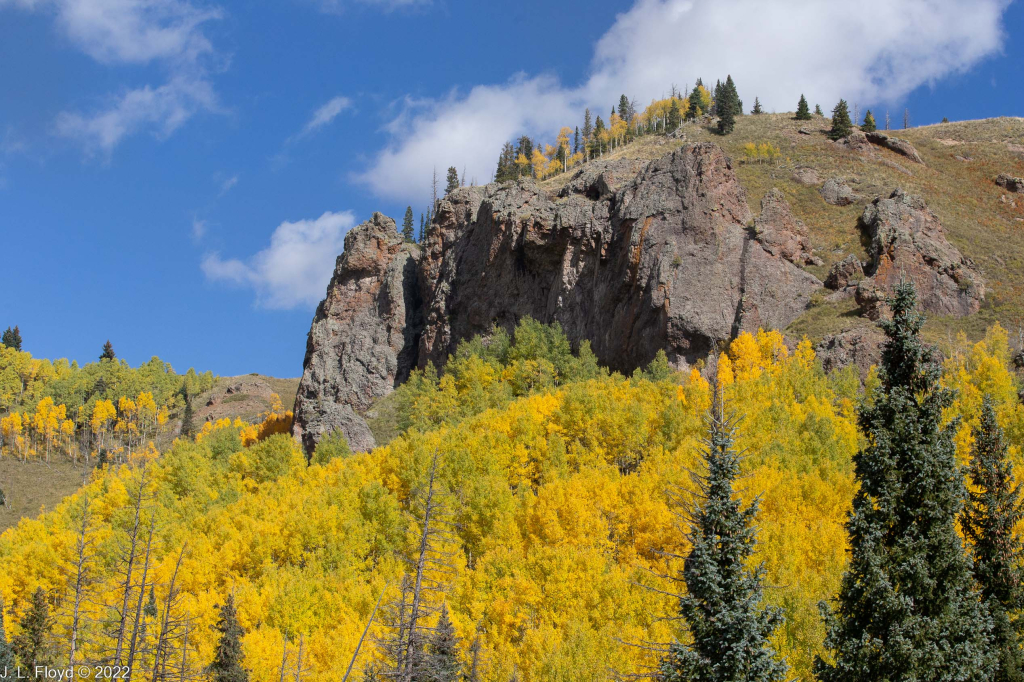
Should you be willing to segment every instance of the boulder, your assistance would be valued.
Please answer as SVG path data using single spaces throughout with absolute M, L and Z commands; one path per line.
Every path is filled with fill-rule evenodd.
M 859 198 L 847 184 L 840 177 L 828 178 L 819 191 L 822 197 L 826 203 L 836 206 L 844 206 L 852 204 Z
M 1009 174 L 1001 173 L 996 177 L 995 182 L 997 185 L 1011 192 L 1018 193 L 1024 193 L 1024 178 L 1010 176 Z
M 801 167 L 794 170 L 792 177 L 793 180 L 798 183 L 807 186 L 816 186 L 821 182 L 819 174 L 814 168 L 806 167 Z
M 821 260 L 813 255 L 808 239 L 806 226 L 793 215 L 790 207 L 780 190 L 772 188 L 761 201 L 761 213 L 755 220 L 755 231 L 756 239 L 767 252 L 797 265 L 821 265 Z
M 985 284 L 974 263 L 948 242 L 938 218 L 925 205 L 921 199 L 897 189 L 887 198 L 877 198 L 865 208 L 861 223 L 870 242 L 869 259 L 865 267 L 866 278 L 858 284 L 856 296 L 863 313 L 871 319 L 879 319 L 884 301 L 903 276 L 915 283 L 921 308 L 926 312 L 939 315 L 964 316 L 978 311 L 985 292 Z
M 830 373 L 851 365 L 857 368 L 862 381 L 865 379 L 871 366 L 880 364 L 882 346 L 886 338 L 879 330 L 872 328 L 858 328 L 844 331 L 824 338 L 816 347 L 816 353 L 825 371 Z
M 857 282 L 862 278 L 864 273 L 862 264 L 858 258 L 851 254 L 841 261 L 834 263 L 824 283 L 824 287 L 837 291 Z
M 922 165 L 924 162 L 917 151 L 912 144 L 905 140 L 887 135 L 888 134 L 878 131 L 874 131 L 865 134 L 867 141 L 878 146 L 884 147 L 913 161 Z

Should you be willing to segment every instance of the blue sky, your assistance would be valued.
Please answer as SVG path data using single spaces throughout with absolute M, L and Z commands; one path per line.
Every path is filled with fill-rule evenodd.
M 549 141 L 561 125 L 577 125 L 586 105 L 604 114 L 624 91 L 644 103 L 676 86 L 733 75 L 746 102 L 758 96 L 769 110 L 791 110 L 800 91 L 829 110 L 839 96 L 875 110 L 910 108 L 913 124 L 1024 113 L 1024 6 L 1002 0 L 865 0 L 854 5 L 807 0 L 664 0 L 496 3 L 449 0 L 271 0 L 257 3 L 204 0 L 0 0 L 0 271 L 8 293 L 0 299 L 0 328 L 19 324 L 28 350 L 38 357 L 94 360 L 106 338 L 134 365 L 156 354 L 182 371 L 190 366 L 224 375 L 258 372 L 281 376 L 300 375 L 309 321 L 326 285 L 345 232 L 378 209 L 399 219 L 408 203 L 419 213 L 427 204 L 431 168 L 455 165 L 480 182 L 488 181 L 502 141 L 524 132 Z

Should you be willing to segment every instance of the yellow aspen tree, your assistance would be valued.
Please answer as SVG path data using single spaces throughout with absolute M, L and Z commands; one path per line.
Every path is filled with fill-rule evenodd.
M 13 412 L 5 418 L 0 419 L 0 433 L 3 437 L 4 445 L 12 455 L 17 457 L 22 455 L 22 446 L 24 442 L 23 435 L 23 423 L 21 414 L 17 412 Z
M 557 147 L 562 150 L 562 172 L 568 170 L 569 165 L 568 164 L 571 153 L 570 143 L 569 141 L 574 132 L 571 128 L 563 126 L 560 130 L 557 139 Z
M 100 450 L 107 446 L 107 438 L 112 421 L 117 418 L 117 411 L 112 401 L 108 400 L 98 400 L 95 405 L 89 422 L 94 441 Z
M 114 429 L 115 433 L 119 434 L 122 444 L 122 448 L 127 450 L 128 456 L 130 460 L 133 445 L 135 444 L 138 435 L 137 412 L 137 408 L 135 402 L 126 396 L 122 396 L 118 402 L 118 417 Z
M 539 180 L 543 179 L 545 176 L 548 163 L 548 159 L 536 146 L 533 150 L 531 162 L 534 177 Z
M 143 392 L 138 395 L 136 399 L 136 412 L 137 416 L 136 421 L 138 426 L 139 438 L 140 443 L 148 440 L 156 424 L 157 415 L 158 411 L 156 403 L 151 392 Z

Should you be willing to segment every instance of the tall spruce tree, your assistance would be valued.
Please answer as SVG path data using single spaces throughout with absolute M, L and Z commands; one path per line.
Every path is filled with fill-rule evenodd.
M 845 100 L 841 99 L 832 111 L 832 127 L 828 134 L 831 140 L 837 140 L 849 136 L 853 131 L 848 106 Z
M 704 104 L 703 99 L 703 86 L 699 78 L 690 94 L 688 101 L 688 106 L 685 115 L 686 120 L 693 120 L 704 113 L 702 108 Z
M 742 106 L 739 100 L 737 91 L 731 75 L 727 75 L 727 80 L 721 87 L 721 100 L 718 105 L 718 114 L 719 118 L 718 127 L 719 134 L 729 134 L 734 130 L 736 117 L 740 111 Z
M 990 680 L 997 661 L 991 646 L 991 618 L 980 597 L 956 525 L 967 494 L 953 441 L 959 422 L 943 426 L 943 411 L 953 403 L 953 393 L 939 384 L 941 370 L 932 349 L 923 345 L 919 336 L 924 319 L 918 312 L 914 286 L 903 280 L 888 301 L 893 317 L 882 324 L 887 339 L 883 347 L 879 388 L 874 392 L 873 403 L 860 408 L 859 423 L 867 437 L 867 445 L 854 456 L 854 472 L 859 485 L 846 526 L 850 543 L 850 560 L 834 605 L 821 604 L 827 630 L 825 644 L 830 660 L 815 659 L 815 675 L 824 682 L 846 682 L 916 680 L 935 682 Z
M 421 212 L 420 226 L 418 238 L 418 242 L 422 244 L 424 242 L 425 228 L 425 218 L 423 213 Z
M 740 454 L 733 448 L 737 419 L 725 416 L 721 394 L 717 389 L 714 403 L 706 419 L 710 430 L 703 452 L 707 474 L 694 477 L 698 501 L 688 515 L 692 519 L 689 536 L 692 549 L 684 564 L 682 579 L 686 585 L 686 594 L 679 599 L 679 612 L 692 634 L 692 644 L 674 643 L 660 665 L 662 680 L 669 682 L 771 682 L 784 680 L 788 666 L 779 659 L 768 639 L 783 620 L 781 609 L 762 606 L 763 565 L 749 571 L 746 566 L 756 544 L 755 520 L 759 505 L 757 498 L 743 510 L 733 488 L 740 471 Z
M 220 607 L 220 613 L 218 621 L 213 629 L 219 633 L 219 639 L 215 651 L 214 659 L 209 668 L 210 677 L 213 682 L 248 682 L 248 673 L 243 666 L 243 654 L 241 646 L 241 640 L 244 632 L 238 621 L 233 595 L 229 595 L 224 605 Z
M 666 132 L 673 132 L 678 129 L 682 121 L 681 114 L 677 99 L 673 99 L 667 116 L 667 121 Z
M 194 415 L 190 397 L 185 386 L 182 386 L 180 393 L 184 402 L 181 426 L 180 431 L 180 435 L 187 438 L 191 438 L 195 435 Z
M 4 674 L 8 678 L 15 676 L 16 661 L 13 649 L 7 638 L 4 622 L 3 604 L 0 601 L 0 674 Z
M 617 107 L 617 112 L 620 118 L 624 121 L 629 121 L 631 117 L 630 112 L 630 103 L 628 98 L 624 93 L 620 97 L 619 103 Z
M 993 638 L 999 661 L 999 670 L 994 678 L 995 682 L 1010 682 L 1024 679 L 1024 652 L 1021 647 L 1024 633 L 1024 620 L 1020 613 L 1024 603 L 1024 571 L 1021 566 L 1022 555 L 1021 540 L 1013 530 L 1024 516 L 1019 488 L 1015 483 L 1004 434 L 998 423 L 995 409 L 990 396 L 985 395 L 979 425 L 974 431 L 975 439 L 968 471 L 972 486 L 962 520 L 962 527 L 969 542 L 974 565 L 974 574 L 993 619 Z
M 795 117 L 796 120 L 811 120 L 811 115 L 807 101 L 804 95 L 801 94 Z
M 116 357 L 116 355 L 109 339 L 108 339 L 103 346 L 101 355 L 99 357 L 100 360 L 104 360 L 104 359 L 113 361 Z
M 589 108 L 586 108 L 584 116 L 584 124 L 582 130 L 584 148 L 592 140 L 593 132 L 592 116 Z
M 864 120 L 861 126 L 861 130 L 865 132 L 873 132 L 877 130 L 877 125 L 875 120 L 870 110 L 867 110 L 865 114 Z
M 46 592 L 40 587 L 33 592 L 29 606 L 19 622 L 21 632 L 12 639 L 11 646 L 21 667 L 32 673 L 36 667 L 53 664 L 53 648 L 51 638 L 52 620 L 50 616 Z
M 0 342 L 4 346 L 18 351 L 22 351 L 22 340 L 19 327 L 15 326 L 14 328 L 8 327 L 3 333 Z
M 449 167 L 447 172 L 445 194 L 446 195 L 459 188 L 460 186 L 459 174 L 455 167 Z
M 755 97 L 755 102 L 750 114 L 757 115 L 763 114 L 763 110 L 759 101 L 758 97 Z
M 820 106 L 820 104 L 816 104 L 814 114 L 818 116 L 823 116 L 823 112 Z
M 404 215 L 402 233 L 405 240 L 410 242 L 414 241 L 415 236 L 414 231 L 414 215 L 411 206 L 408 206 Z

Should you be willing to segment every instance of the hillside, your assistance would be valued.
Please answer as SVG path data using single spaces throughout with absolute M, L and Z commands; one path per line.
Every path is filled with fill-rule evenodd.
M 606 159 L 654 160 L 672 149 L 698 141 L 710 141 L 721 146 L 732 159 L 752 213 L 758 215 L 762 198 L 774 187 L 782 191 L 797 218 L 805 223 L 815 254 L 825 262 L 820 266 L 807 266 L 808 271 L 824 281 L 831 266 L 850 253 L 866 261 L 866 246 L 858 222 L 865 207 L 878 196 L 888 196 L 897 186 L 920 197 L 938 217 L 950 241 L 979 266 L 989 287 L 980 313 L 963 319 L 930 317 L 925 333 L 935 342 L 946 342 L 961 329 L 975 340 L 996 320 L 1015 333 L 1024 321 L 1024 198 L 995 184 L 998 174 L 1024 176 L 1024 118 L 1004 118 L 955 122 L 893 131 L 889 134 L 910 141 L 925 163 L 919 165 L 890 150 L 874 147 L 869 155 L 842 148 L 825 137 L 830 123 L 817 115 L 810 121 L 798 121 L 787 113 L 738 117 L 734 133 L 724 136 L 699 123 L 682 123 L 682 139 L 644 137 L 609 154 Z M 838 303 L 822 303 L 799 317 L 785 331 L 797 339 L 806 333 L 814 342 L 837 331 L 871 324 L 857 315 L 853 299 Z M 842 177 L 858 196 L 848 206 L 833 206 L 824 201 L 819 191 L 827 178 Z M 780 148 L 781 158 L 775 163 L 744 162 L 744 145 L 768 141 Z M 561 175 L 540 184 L 554 194 L 571 178 Z
M 16 353 L 4 347 L 0 361 L 0 382 L 7 391 L 0 390 L 0 418 L 7 419 L 15 412 L 26 416 L 21 432 L 0 434 L 0 488 L 4 495 L 4 504 L 0 506 L 0 531 L 16 525 L 21 519 L 38 515 L 41 510 L 53 508 L 87 481 L 98 458 L 98 445 L 91 420 L 97 400 L 109 397 L 115 405 L 122 396 L 138 399 L 139 393 L 149 393 L 160 410 L 159 424 L 148 436 L 159 450 L 167 448 L 180 433 L 183 408 L 175 394 L 183 380 L 188 382 L 195 374 L 177 375 L 157 359 L 134 369 L 119 363 L 102 368 L 94 362 L 81 369 L 66 361 L 52 362 L 33 358 L 29 353 Z M 217 377 L 202 375 L 193 382 L 200 393 L 191 399 L 195 409 L 193 420 L 198 429 L 205 423 L 226 419 L 258 422 L 275 407 L 272 396 L 276 394 L 282 404 L 292 405 L 299 379 L 280 379 L 251 374 L 238 377 Z M 34 447 L 29 425 L 39 413 L 39 403 L 48 397 L 55 403 L 55 409 L 46 417 L 56 419 L 56 412 L 62 412 L 75 435 L 53 449 L 52 457 L 45 454 L 45 446 Z M 104 432 L 115 430 L 116 424 L 101 427 Z M 23 438 L 23 446 L 18 448 L 16 441 Z
M 448 605 L 462 661 L 476 661 L 478 679 L 493 681 L 595 682 L 650 672 L 658 653 L 643 645 L 684 637 L 675 619 L 672 581 L 689 546 L 675 514 L 694 498 L 689 475 L 700 467 L 698 455 L 711 388 L 698 372 L 673 376 L 663 360 L 629 379 L 599 367 L 588 352 L 572 354 L 561 331 L 526 322 L 511 336 L 468 342 L 440 380 L 417 375 L 396 394 L 402 431 L 389 445 L 361 455 L 321 445 L 309 467 L 295 443 L 284 434 L 253 437 L 231 423 L 209 424 L 194 441 L 181 440 L 158 457 L 149 452 L 96 476 L 86 488 L 37 520 L 26 520 L 0 537 L 0 592 L 15 624 L 38 586 L 55 596 L 55 638 L 68 642 L 70 596 L 65 590 L 76 557 L 74 539 L 85 503 L 92 515 L 85 532 L 97 568 L 86 586 L 87 619 L 80 633 L 85 660 L 97 657 L 111 641 L 104 629 L 123 598 L 154 589 L 157 614 L 170 613 L 177 635 L 188 622 L 189 674 L 214 656 L 216 608 L 230 592 L 239 606 L 243 654 L 253 682 L 272 682 L 299 658 L 305 681 L 340 680 L 379 596 L 384 605 L 357 662 L 358 679 L 373 679 L 370 670 L 384 664 L 402 576 L 417 564 L 428 487 L 447 531 L 431 541 L 444 562 L 427 575 L 440 587 L 427 594 L 433 608 Z M 816 605 L 836 592 L 846 559 L 845 519 L 853 493 L 852 456 L 862 442 L 855 411 L 866 395 L 851 370 L 826 375 L 808 342 L 790 354 L 778 333 L 741 334 L 717 362 L 727 402 L 743 418 L 738 445 L 746 450 L 740 496 L 762 496 L 756 562 L 765 562 L 768 602 L 782 608 L 787 621 L 772 640 L 799 679 L 809 680 L 811 661 L 821 650 L 824 630 Z M 1005 331 L 995 327 L 981 344 L 964 346 L 945 364 L 943 383 L 960 391 L 950 411 L 966 420 L 956 438 L 958 457 L 966 458 L 983 390 L 994 396 L 1019 468 L 1024 435 L 1024 408 L 1017 398 Z M 136 573 L 143 587 L 119 582 L 135 504 L 141 504 L 144 528 L 154 528 L 150 574 Z M 137 666 L 150 671 L 157 620 L 139 610 L 143 637 Z M 181 592 L 168 598 L 172 574 Z
M 574 348 L 586 340 L 600 362 L 625 374 L 645 365 L 662 349 L 673 368 L 708 367 L 718 349 L 742 332 L 767 328 L 784 330 L 791 348 L 806 335 L 820 350 L 829 369 L 854 361 L 864 373 L 877 360 L 879 336 L 874 326 L 895 283 L 905 276 L 916 285 L 929 320 L 925 337 L 948 348 L 960 332 L 976 340 L 996 321 L 1012 331 L 1019 348 L 1024 305 L 1024 197 L 995 183 L 998 175 L 1024 176 L 1023 119 L 996 119 L 828 139 L 826 118 L 798 121 L 786 113 L 740 116 L 732 134 L 720 135 L 708 123 L 684 123 L 673 135 L 646 134 L 627 142 L 624 122 L 616 122 L 620 145 L 586 163 L 577 152 L 570 169 L 534 149 L 536 180 L 524 174 L 482 187 L 456 187 L 440 200 L 421 244 L 402 241 L 391 218 L 378 214 L 349 232 L 328 291 L 313 320 L 296 407 L 296 433 L 310 451 L 321 436 L 339 428 L 355 450 L 372 449 L 388 405 L 375 406 L 416 369 L 443 365 L 459 342 L 499 327 L 509 331 L 523 317 L 560 324 Z

